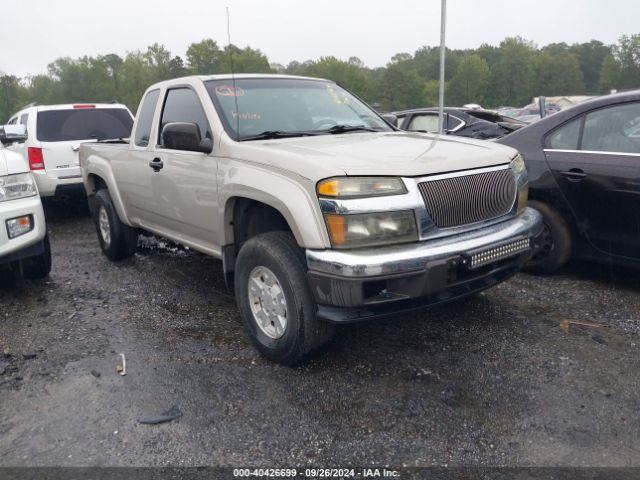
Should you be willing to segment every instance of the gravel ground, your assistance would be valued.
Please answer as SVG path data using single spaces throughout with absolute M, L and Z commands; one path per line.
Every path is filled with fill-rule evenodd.
M 47 281 L 27 282 L 21 290 L 0 290 L 0 398 L 0 466 L 60 466 L 237 465 L 288 466 L 403 465 L 640 466 L 640 388 L 640 281 L 636 272 L 615 271 L 592 265 L 573 265 L 557 276 L 540 278 L 522 274 L 476 298 L 403 318 L 341 327 L 335 340 L 307 365 L 292 370 L 264 361 L 246 341 L 233 298 L 224 286 L 220 262 L 152 239 L 143 240 L 134 258 L 115 265 L 101 255 L 91 221 L 84 212 L 54 205 L 47 210 L 54 258 L 53 272 Z M 175 406 L 183 416 L 163 425 L 142 425 L 139 420 L 166 411 Z M 126 377 L 115 373 L 119 352 L 126 354 Z

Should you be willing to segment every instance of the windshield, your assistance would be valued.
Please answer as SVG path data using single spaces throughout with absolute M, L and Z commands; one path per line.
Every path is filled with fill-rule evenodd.
M 84 109 L 52 110 L 38 112 L 36 132 L 38 140 L 44 142 L 55 142 L 80 140 L 129 138 L 133 124 L 133 120 L 127 110 L 123 108 L 82 108 Z
M 355 129 L 339 128 L 346 126 L 378 131 L 393 131 L 379 115 L 350 93 L 333 83 L 325 81 L 313 80 L 273 78 L 260 78 L 258 79 L 236 79 L 235 83 L 231 80 L 214 80 L 205 82 L 208 92 L 222 119 L 227 132 L 233 139 L 244 140 L 251 139 L 267 132 L 295 135 L 333 133 L 344 133 Z

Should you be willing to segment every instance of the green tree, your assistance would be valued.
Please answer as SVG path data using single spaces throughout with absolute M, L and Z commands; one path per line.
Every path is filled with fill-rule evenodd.
M 347 89 L 358 95 L 363 97 L 367 95 L 369 86 L 366 72 L 361 61 L 354 56 L 348 62 L 340 60 L 334 57 L 322 57 L 318 60 L 307 64 L 303 74 L 306 75 L 332 80 Z
M 620 82 L 622 72 L 620 63 L 616 60 L 614 56 L 610 54 L 603 60 L 599 77 L 600 81 L 599 87 L 601 93 L 609 93 L 612 89 L 617 89 Z
M 193 74 L 205 75 L 218 73 L 220 66 L 222 52 L 217 44 L 214 40 L 209 38 L 196 43 L 192 43 L 188 48 L 186 54 L 187 63 L 189 71 Z
M 462 105 L 468 103 L 484 103 L 486 95 L 486 90 L 489 85 L 490 73 L 487 63 L 483 58 L 476 54 L 470 54 L 463 58 L 458 65 L 457 71 L 449 83 L 449 91 L 446 97 L 448 105 Z
M 20 82 L 20 79 L 16 76 L 0 74 L 0 121 L 5 122 L 9 120 L 10 116 L 18 110 L 24 103 L 26 95 L 26 90 Z
M 129 53 L 124 60 L 120 70 L 120 87 L 119 96 L 120 100 L 128 106 L 132 111 L 136 111 L 139 102 L 144 91 L 152 84 L 158 80 L 148 63 L 143 53 L 138 51 Z
M 405 68 L 405 62 L 401 61 L 396 63 L 390 63 L 384 71 L 376 86 L 377 94 L 376 103 L 379 103 L 381 109 L 386 111 L 397 110 L 420 107 L 423 103 L 422 95 L 424 91 L 425 82 L 415 70 Z
M 505 105 L 523 105 L 529 102 L 533 95 L 534 89 L 533 80 L 534 74 L 533 59 L 536 52 L 535 45 L 519 37 L 512 37 L 501 41 L 499 48 L 499 58 L 491 73 L 491 79 L 492 91 L 488 103 L 494 106 Z
M 618 44 L 613 47 L 613 53 L 620 66 L 620 75 L 618 88 L 638 88 L 640 85 L 640 34 L 637 34 L 629 36 L 625 35 L 620 38 Z
M 584 84 L 582 71 L 578 60 L 574 54 L 570 53 L 568 49 L 562 49 L 564 50 L 544 51 L 536 56 L 534 60 L 535 77 L 536 81 L 534 86 L 536 94 L 552 96 L 557 95 L 567 95 L 583 93 L 585 88 Z
M 234 45 L 229 45 L 224 48 L 222 53 L 219 73 L 250 73 L 271 73 L 273 72 L 269 64 L 268 58 L 260 50 L 247 47 L 241 49 Z
M 611 54 L 611 47 L 603 44 L 602 42 L 595 40 L 591 40 L 590 42 L 572 45 L 569 50 L 578 58 L 583 77 L 586 92 L 590 94 L 595 94 L 600 93 L 600 75 L 604 59 Z
M 423 90 L 423 103 L 425 107 L 438 106 L 439 100 L 439 80 L 429 80 L 425 82 Z M 448 95 L 449 91 L 448 85 L 445 81 L 445 99 L 449 99 Z

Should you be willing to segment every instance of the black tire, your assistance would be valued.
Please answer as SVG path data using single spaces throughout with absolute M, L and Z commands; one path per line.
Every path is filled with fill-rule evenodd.
M 51 270 L 52 263 L 51 256 L 51 252 L 48 234 L 44 238 L 44 252 L 41 254 L 23 261 L 24 277 L 31 279 L 41 279 L 47 277 Z
M 556 271 L 567 263 L 571 257 L 572 251 L 572 239 L 571 230 L 567 222 L 560 214 L 545 203 L 538 201 L 531 201 L 527 204 L 540 212 L 543 216 L 544 228 L 540 241 L 540 248 L 526 265 L 524 270 L 530 273 L 537 274 L 550 274 Z
M 103 252 L 111 261 L 119 261 L 130 257 L 135 253 L 138 241 L 138 231 L 122 222 L 119 217 L 107 189 L 101 189 L 95 195 L 93 200 L 92 211 L 97 234 Z M 103 222 L 102 225 L 105 229 L 105 233 L 102 232 L 101 224 L 101 217 Z
M 316 318 L 317 306 L 309 289 L 306 275 L 307 269 L 303 253 L 297 244 L 292 234 L 288 232 L 270 232 L 250 238 L 242 247 L 237 258 L 235 270 L 235 289 L 236 299 L 245 329 L 251 340 L 263 356 L 275 362 L 290 366 L 298 365 L 308 358 L 309 354 L 317 349 L 331 338 L 333 331 L 333 326 Z M 265 268 L 275 276 L 283 293 L 286 306 L 286 324 L 280 337 L 269 336 L 258 323 L 252 309 L 252 305 L 257 306 L 258 302 L 251 302 L 249 294 L 249 279 L 252 274 Z M 263 305 L 261 298 L 259 304 Z

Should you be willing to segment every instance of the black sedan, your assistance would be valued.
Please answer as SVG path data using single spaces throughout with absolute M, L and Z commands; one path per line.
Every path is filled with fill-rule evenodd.
M 640 267 L 640 90 L 617 94 L 599 97 L 554 114 L 498 140 L 498 142 L 516 148 L 523 154 L 529 174 L 531 205 L 542 213 L 545 221 L 545 235 L 542 247 L 534 257 L 529 269 L 541 273 L 550 273 L 562 266 L 572 257 L 610 261 Z
M 446 107 L 444 111 L 445 115 L 445 129 L 447 134 L 480 139 L 489 139 L 502 137 L 526 125 L 526 123 L 513 118 L 502 115 L 497 112 L 490 110 L 471 108 Z M 438 129 L 438 108 L 425 108 L 396 112 L 392 113 L 398 118 L 397 127 L 403 130 L 436 133 Z

